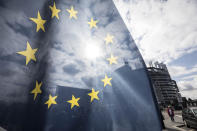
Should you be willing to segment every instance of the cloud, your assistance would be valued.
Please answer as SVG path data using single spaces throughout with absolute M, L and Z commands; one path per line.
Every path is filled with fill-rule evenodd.
M 197 99 L 197 94 L 196 96 L 197 92 L 197 78 L 195 78 L 191 80 L 184 80 L 180 81 L 177 83 L 179 87 L 179 89 L 181 92 L 182 96 L 188 97 L 193 99 Z
M 19 6 L 25 6 L 23 5 L 16 6 L 21 2 L 7 1 L 1 2 L 2 2 L 4 6 L 0 8 L 0 17 L 1 15 L 0 24 L 0 37 L 1 41 L 0 48 L 0 66 L 1 64 L 0 73 L 0 85 L 1 89 L 0 96 L 0 101 L 7 102 L 5 103 L 10 104 L 13 102 L 27 102 L 31 89 L 35 86 L 35 81 L 36 77 L 41 79 L 41 77 L 44 73 L 46 66 L 43 58 L 46 56 L 46 51 L 42 50 L 41 52 L 40 50 L 42 47 L 46 49 L 47 43 L 44 37 L 41 43 L 36 35 L 36 32 L 32 30 L 33 24 L 29 19 L 30 16 L 26 15 L 31 12 L 29 9 L 19 8 Z M 39 48 L 36 54 L 37 62 L 31 61 L 26 67 L 25 62 L 25 57 L 16 53 L 16 52 L 20 51 L 24 51 L 26 48 L 26 43 L 28 40 L 32 48 Z M 43 41 L 46 44 L 40 47 L 40 45 Z M 41 65 L 35 63 L 41 62 Z M 31 3 L 26 2 L 29 4 Z
M 12 54 L 16 52 L 16 50 L 20 50 L 20 49 L 24 48 L 24 44 L 25 46 L 28 39 L 27 36 L 27 30 L 23 30 L 23 29 L 27 29 L 31 26 L 30 25 L 27 20 L 24 13 L 19 11 L 19 12 L 3 8 L 0 7 L 1 13 L 0 12 L 1 16 L 0 23 L 1 23 L 0 30 L 1 47 L 0 48 L 1 55 L 8 55 Z M 9 35 L 9 40 L 8 38 Z
M 197 86 L 194 84 L 196 76 L 197 71 L 196 64 L 191 68 L 186 67 L 172 64 L 169 65 L 168 64 L 181 57 L 187 54 L 187 55 L 197 50 L 197 22 L 196 24 L 197 19 L 196 15 L 197 11 L 197 2 L 194 0 L 160 0 L 113 0 L 120 13 L 124 21 L 132 35 L 147 65 L 149 61 L 158 61 L 163 62 L 168 65 L 168 68 L 173 80 L 174 79 L 177 79 L 180 90 L 183 95 L 188 97 L 192 97 L 196 98 L 195 93 L 197 94 L 195 90 Z
M 195 17 L 197 12 L 196 4 L 196 0 L 174 0 L 164 1 L 150 0 L 130 1 L 114 0 L 116 5 L 120 12 L 135 41 L 140 49 L 144 59 L 147 61 L 152 60 L 158 60 L 163 62 L 168 63 L 186 54 L 197 50 L 197 31 L 196 33 L 197 25 L 197 17 Z
M 184 76 L 190 75 L 194 73 L 197 73 L 197 65 L 192 66 L 194 67 L 188 68 L 184 66 L 168 66 L 169 71 L 173 78 L 174 77 L 175 79 L 175 77 L 188 78 Z
M 0 85 L 1 89 L 0 94 L 0 101 L 8 102 L 7 103 L 7 104 L 18 101 L 19 102 L 25 102 L 29 93 L 28 84 L 31 80 L 32 76 L 31 76 L 31 69 L 28 69 L 25 65 L 25 57 L 24 57 L 17 54 L 15 53 L 19 51 L 25 50 L 26 46 L 26 43 L 29 35 L 27 32 L 31 25 L 26 18 L 26 14 L 24 12 L 6 8 L 5 9 L 6 5 L 5 3 L 4 6 L 0 8 L 0 17 L 1 15 L 0 24 L 0 37 L 1 41 L 0 52 L 0 66 L 1 64 L 0 73 Z M 26 74 L 30 73 L 29 75 Z M 34 62 L 29 62 L 32 63 Z
M 181 80 L 191 80 L 192 79 L 197 78 L 197 75 L 187 75 L 189 76 L 182 77 Z
M 67 86 L 81 88 L 90 88 L 93 84 L 89 83 L 89 78 L 94 78 L 100 75 L 102 75 L 109 71 L 113 71 L 125 64 L 124 63 L 124 59 L 129 60 L 132 67 L 132 69 L 138 69 L 143 67 L 140 54 L 133 40 L 123 22 L 117 11 L 113 6 L 109 7 L 107 6 L 110 1 L 91 1 L 90 3 L 84 2 L 79 4 L 75 4 L 74 8 L 79 12 L 77 20 L 71 19 L 61 19 L 69 14 L 61 14 L 58 23 L 56 21 L 52 21 L 50 29 L 48 29 L 47 34 L 50 47 L 49 56 L 49 68 L 46 70 L 53 71 L 49 73 L 50 80 L 49 80 L 52 85 Z M 85 54 L 87 50 L 85 48 L 89 45 L 94 45 L 98 47 L 101 51 L 99 58 L 91 59 L 87 58 Z M 110 66 L 106 58 L 110 57 L 111 52 L 114 56 L 118 56 L 118 64 L 116 65 Z M 92 17 L 98 20 L 98 29 L 91 29 L 87 23 Z M 114 36 L 114 41 L 112 45 L 106 46 L 104 39 L 106 37 L 107 33 L 109 33 Z M 66 0 L 66 4 L 62 4 L 57 7 L 59 8 L 70 8 Z
M 75 75 L 81 71 L 78 69 L 77 69 L 76 65 L 72 64 L 70 64 L 63 67 L 64 72 L 69 74 L 70 75 Z
M 182 95 L 183 96 L 188 98 L 197 99 L 197 95 L 196 97 L 197 91 L 197 69 L 195 64 L 192 68 L 188 68 L 183 66 L 168 66 L 169 71 L 173 79 L 178 79 L 177 85 L 178 85 L 180 92 Z
M 195 99 L 197 98 L 196 93 L 197 95 L 197 69 L 195 64 L 192 68 L 187 68 L 183 66 L 168 66 L 169 71 L 172 77 L 173 78 L 178 79 L 177 85 L 178 85 L 179 90 L 182 95 L 183 96 L 189 98 Z
M 46 6 L 48 8 L 48 3 L 39 10 L 42 17 L 48 21 L 45 26 L 46 32 L 38 31 L 40 32 L 35 32 L 36 24 L 29 20 L 29 17 L 36 17 L 37 12 L 37 8 L 28 12 L 27 8 L 19 10 L 18 8 L 22 6 L 14 7 L 16 3 L 6 3 L 4 8 L 0 7 L 1 13 L 3 17 L 0 21 L 3 30 L 0 30 L 0 35 L 1 41 L 0 52 L 2 49 L 0 60 L 0 66 L 5 60 L 9 68 L 3 67 L 0 71 L 3 75 L 0 75 L 0 84 L 7 92 L 0 97 L 0 100 L 4 99 L 8 100 L 8 96 L 13 101 L 15 96 L 13 95 L 16 89 L 20 98 L 23 96 L 28 96 L 30 91 L 35 85 L 36 80 L 41 81 L 48 87 L 46 92 L 56 92 L 56 87 L 61 86 L 74 87 L 84 89 L 92 88 L 94 85 L 92 78 L 103 76 L 107 72 L 112 72 L 124 65 L 124 60 L 129 60 L 129 63 L 133 69 L 143 68 L 141 56 L 134 42 L 122 20 L 114 6 L 108 6 L 110 1 L 102 1 L 102 2 L 94 0 L 89 2 L 85 1 L 80 1 L 80 3 L 76 3 L 74 7 L 78 12 L 78 19 L 69 19 L 69 13 L 62 11 L 59 15 L 60 19 L 51 19 L 49 14 L 50 10 L 44 10 Z M 32 48 L 38 48 L 36 55 L 37 62 L 31 61 L 26 67 L 25 62 L 25 57 L 15 53 L 26 49 L 26 41 L 29 41 Z M 85 47 L 88 45 L 97 45 L 102 51 L 99 57 L 91 60 L 85 56 Z M 87 23 L 91 17 L 95 18 L 99 20 L 97 29 L 91 29 Z M 106 58 L 110 57 L 111 53 L 118 58 L 118 64 L 116 65 L 110 66 Z M 58 3 L 56 4 L 57 8 L 62 9 L 70 8 L 72 1 L 63 1 L 63 4 Z M 104 39 L 108 33 L 114 36 L 114 43 L 106 46 Z M 20 92 L 27 94 L 20 96 Z M 3 83 L 6 78 L 7 84 Z M 28 8 L 33 8 L 34 4 Z M 40 3 L 43 5 L 44 1 Z M 101 6 L 99 9 L 95 8 Z

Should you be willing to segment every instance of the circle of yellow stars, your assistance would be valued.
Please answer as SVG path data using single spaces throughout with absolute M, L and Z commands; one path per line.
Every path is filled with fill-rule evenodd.
M 31 60 L 32 60 L 36 62 L 36 57 L 35 55 L 38 49 L 37 48 L 33 49 L 32 48 L 30 45 L 30 44 L 27 40 L 27 45 L 26 50 L 18 52 L 16 53 L 26 57 L 26 67 Z M 39 11 L 38 10 L 37 17 L 38 18 L 30 18 L 30 20 L 36 24 L 36 32 L 40 31 L 40 28 L 44 33 L 45 31 L 44 24 L 48 21 L 43 19 L 42 18 Z M 34 94 L 34 98 L 32 99 L 36 100 L 37 96 L 42 93 L 42 92 L 41 88 L 43 83 L 41 82 L 39 83 L 36 79 L 36 84 L 34 89 L 29 93 Z M 58 10 L 54 1 L 53 5 L 50 5 L 49 8 L 51 12 L 51 18 L 52 18 L 56 17 L 59 21 L 59 14 L 61 11 L 59 8 Z M 99 100 L 98 93 L 99 95 L 99 91 L 95 91 L 95 90 L 96 89 L 92 88 L 91 92 L 86 95 L 90 96 L 90 102 L 92 102 L 95 100 Z M 73 8 L 75 7 L 71 6 L 70 9 L 66 9 L 66 10 L 69 14 L 69 19 L 73 19 L 71 18 L 77 19 L 77 17 L 78 11 Z M 53 104 L 57 104 L 56 99 L 59 96 L 52 96 L 50 93 L 48 100 L 44 103 L 48 105 L 48 110 Z M 71 104 L 71 109 L 76 106 L 79 107 L 79 102 L 80 98 L 76 98 L 72 93 L 72 97 L 71 100 L 66 101 Z M 105 88 L 107 85 L 112 86 L 111 82 L 112 78 L 113 77 L 108 77 L 106 73 L 104 77 L 101 81 L 103 82 Z M 91 18 L 90 21 L 87 22 L 91 30 L 93 28 L 98 28 L 96 24 L 100 21 L 93 19 L 95 18 Z M 117 61 L 118 57 L 113 56 L 113 54 L 112 53 L 110 57 L 106 59 L 109 63 L 110 65 L 115 64 L 117 64 Z M 104 40 L 106 45 L 114 43 L 113 42 L 113 40 L 114 36 L 107 34 Z

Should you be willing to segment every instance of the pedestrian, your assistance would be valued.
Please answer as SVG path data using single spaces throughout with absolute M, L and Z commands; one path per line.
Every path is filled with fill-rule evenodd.
M 174 111 L 171 106 L 168 106 L 167 110 L 168 114 L 171 119 L 171 121 L 174 121 Z

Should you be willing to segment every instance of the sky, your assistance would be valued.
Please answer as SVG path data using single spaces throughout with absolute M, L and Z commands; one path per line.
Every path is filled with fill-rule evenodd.
M 93 78 L 104 73 L 108 70 L 112 71 L 124 65 L 125 60 L 130 59 L 131 63 L 130 64 L 133 69 L 144 68 L 141 56 L 129 32 L 114 5 L 109 9 L 107 6 L 113 1 L 94 1 L 90 2 L 80 1 L 64 1 L 56 2 L 56 6 L 62 10 L 59 14 L 60 19 L 51 19 L 49 5 L 53 5 L 53 2 L 47 1 L 42 2 L 39 4 L 36 2 L 30 2 L 25 6 L 22 4 L 23 0 L 17 2 L 13 1 L 2 1 L 0 4 L 1 15 L 0 25 L 0 37 L 1 41 L 0 50 L 0 64 L 2 67 L 0 70 L 1 74 L 0 75 L 1 80 L 0 85 L 3 89 L 0 99 L 13 100 L 19 99 L 24 100 L 26 95 L 20 95 L 20 90 L 28 91 L 26 87 L 30 82 L 33 87 L 36 78 L 37 80 L 45 79 L 47 86 L 50 86 L 55 95 L 54 89 L 58 86 L 65 86 L 90 89 L 94 86 Z M 36 55 L 37 61 L 35 62 L 31 60 L 27 65 L 24 64 L 25 60 L 25 56 L 21 56 L 15 52 L 24 51 L 28 40 L 32 48 L 38 48 Z M 37 16 L 38 9 L 42 18 L 48 21 L 45 25 L 46 33 L 41 30 L 36 33 L 36 24 L 32 22 L 29 18 Z M 71 8 L 74 3 L 77 11 L 78 11 L 78 15 L 77 19 L 69 19 L 69 13 L 64 10 Z M 118 57 L 117 62 L 119 63 L 112 66 L 110 66 L 107 60 L 112 53 L 114 57 Z M 91 18 L 98 21 L 97 28 L 90 28 L 88 24 Z M 106 45 L 105 40 L 107 34 L 113 35 L 113 44 Z M 100 55 L 90 58 L 95 51 Z M 16 94 L 23 98 L 15 98 Z M 28 9 L 32 6 L 36 8 Z
M 85 31 L 89 28 L 86 22 L 82 23 L 75 21 L 79 26 L 75 26 L 72 31 L 70 31 L 71 34 L 65 33 L 65 30 L 69 30 L 69 25 L 75 20 L 67 21 L 60 19 L 57 26 L 57 21 L 53 20 L 49 23 L 46 24 L 46 28 L 52 33 L 48 35 L 44 35 L 40 32 L 37 33 L 31 28 L 36 26 L 29 19 L 29 17 L 35 17 L 39 8 L 42 17 L 46 19 L 50 18 L 49 14 L 44 17 L 44 8 L 48 9 L 47 4 L 52 4 L 52 2 L 47 2 L 40 4 L 34 1 L 33 6 L 37 7 L 29 10 L 31 3 L 27 3 L 27 6 L 23 6 L 23 0 L 17 2 L 2 1 L 0 4 L 0 9 L 5 11 L 0 14 L 2 18 L 0 21 L 1 36 L 0 34 L 1 44 L 0 53 L 2 61 L 1 65 L 6 65 L 5 69 L 1 68 L 2 80 L 7 82 L 1 83 L 2 86 L 9 86 L 13 87 L 13 91 L 18 92 L 18 90 L 11 85 L 14 84 L 20 89 L 22 85 L 18 81 L 17 74 L 22 76 L 29 72 L 33 73 L 21 81 L 31 81 L 31 77 L 35 75 L 27 66 L 23 65 L 24 59 L 14 54 L 18 51 L 23 51 L 27 41 L 32 45 L 32 49 L 38 46 L 42 49 L 46 48 L 50 50 L 50 52 L 37 50 L 42 55 L 38 55 L 38 62 L 42 59 L 48 58 L 52 64 L 48 65 L 46 71 L 53 81 L 51 85 L 59 84 L 61 86 L 69 85 L 74 81 L 69 81 L 69 77 L 75 77 L 78 81 L 75 86 L 82 85 L 84 88 L 91 83 L 92 78 L 87 78 L 81 69 L 85 63 L 80 60 L 86 61 L 86 70 L 92 77 L 98 73 L 101 73 L 101 70 L 107 67 L 106 60 L 99 64 L 101 65 L 96 73 L 91 73 L 99 59 L 93 61 L 86 57 L 88 54 L 83 53 L 90 47 L 87 43 L 94 43 L 93 47 L 99 45 L 105 50 L 101 57 L 109 57 L 110 53 L 105 51 L 114 50 L 114 55 L 120 57 L 117 62 L 122 63 L 113 67 L 114 69 L 119 67 L 125 62 L 123 61 L 129 59 L 135 64 L 130 64 L 136 69 L 135 65 L 140 63 L 137 57 L 137 52 L 133 54 L 126 48 L 130 48 L 134 50 L 135 46 L 129 47 L 127 43 L 134 40 L 148 66 L 149 61 L 158 61 L 167 64 L 168 69 L 173 79 L 176 80 L 181 94 L 186 97 L 197 98 L 197 63 L 195 59 L 197 55 L 197 31 L 197 17 L 195 17 L 197 12 L 197 2 L 194 0 L 142 0 L 113 0 L 116 6 L 131 34 L 133 38 L 127 41 L 128 36 L 124 35 L 126 29 L 118 24 L 123 20 L 115 19 L 112 8 L 109 12 L 105 10 L 106 6 L 104 2 L 98 5 L 101 7 L 99 9 L 93 6 L 89 9 L 83 11 L 82 16 L 80 15 L 78 19 L 85 21 L 87 21 L 93 16 L 97 19 L 102 20 L 97 24 L 100 26 L 99 30 Z M 103 48 L 104 39 L 107 34 L 106 29 L 113 35 L 115 36 L 114 42 L 116 46 L 112 46 L 107 49 Z M 58 34 L 58 37 L 53 37 L 53 41 L 48 40 L 51 34 Z M 60 18 L 68 17 L 68 14 L 60 12 Z M 78 33 L 77 37 L 73 36 L 78 27 L 82 27 Z M 79 43 L 79 38 L 85 46 L 79 46 L 75 43 Z M 38 70 L 43 67 L 36 66 L 35 67 L 29 64 L 29 66 Z M 73 55 L 74 50 L 76 52 L 82 52 L 83 55 L 79 54 Z M 59 4 L 59 8 L 69 8 L 69 6 L 64 7 L 63 5 Z M 66 61 L 68 56 L 74 60 L 72 61 Z M 58 32 L 53 28 L 47 28 L 55 26 L 59 30 Z M 1 95 L 11 98 L 10 96 L 5 93 Z M 81 34 L 86 35 L 89 39 L 80 36 Z M 70 35 L 70 37 L 64 39 L 64 35 Z M 7 78 L 13 79 L 13 82 L 9 82 Z M 69 43 L 71 44 L 68 46 L 61 43 Z M 38 41 L 41 37 L 45 38 L 41 41 Z M 74 49 L 77 45 L 80 50 Z M 63 75 L 66 73 L 71 74 L 67 76 Z M 80 12 L 82 8 L 76 9 Z M 8 74 L 7 69 L 11 69 Z M 42 35 L 39 38 L 37 34 Z M 10 39 L 6 39 L 8 35 Z M 120 43 L 124 43 L 121 45 L 117 45 Z M 67 51 L 67 55 L 63 53 Z M 93 13 L 88 12 L 92 10 Z M 65 60 L 63 63 L 61 59 Z M 89 38 L 93 35 L 92 39 Z M 113 14 L 110 18 L 110 14 Z M 20 64 L 16 64 L 18 61 Z M 52 59 L 54 57 L 57 59 Z M 83 77 L 84 79 L 79 79 Z
M 157 61 L 162 62 L 166 64 L 172 79 L 176 80 L 181 94 L 185 97 L 190 98 L 197 99 L 197 63 L 196 59 L 197 55 L 197 16 L 196 18 L 197 10 L 197 0 L 114 0 L 115 4 L 134 39 L 145 61 L 147 66 L 148 66 L 149 61 Z

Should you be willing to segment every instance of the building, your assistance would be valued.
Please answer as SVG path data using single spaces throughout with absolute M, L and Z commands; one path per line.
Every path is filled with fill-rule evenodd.
M 147 68 L 149 76 L 150 76 L 151 80 L 154 90 L 157 101 L 159 105 L 159 106 L 166 107 L 169 105 L 170 105 L 177 106 L 175 107 L 181 106 L 182 100 L 181 93 L 180 95 L 179 90 L 175 80 L 172 80 L 167 68 L 165 64 L 156 62 L 155 61 L 154 66 L 152 62 L 149 63 L 150 67 Z

